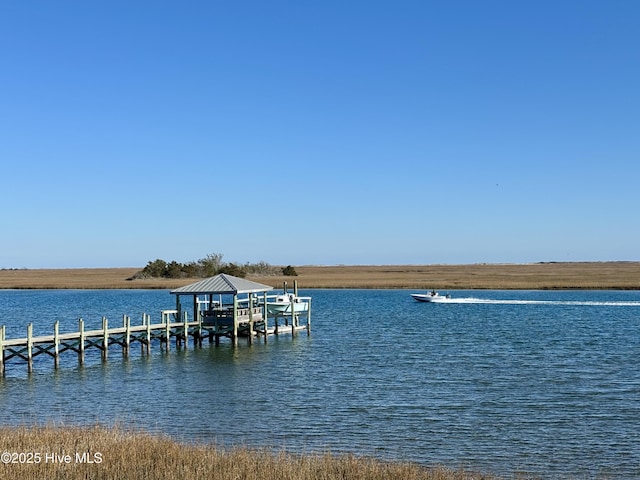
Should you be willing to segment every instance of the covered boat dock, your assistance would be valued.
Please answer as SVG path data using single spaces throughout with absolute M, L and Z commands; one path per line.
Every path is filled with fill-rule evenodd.
M 207 335 L 218 344 L 221 337 L 229 337 L 236 346 L 239 336 L 246 336 L 251 343 L 253 336 L 263 336 L 265 343 L 269 334 L 278 334 L 279 327 L 278 322 L 279 318 L 284 318 L 286 326 L 290 323 L 292 335 L 298 330 L 305 329 L 310 333 L 310 309 L 306 309 L 306 326 L 300 326 L 298 314 L 294 311 L 288 315 L 273 315 L 274 326 L 270 328 L 268 324 L 269 300 L 274 297 L 267 294 L 272 291 L 273 287 L 230 275 L 220 274 L 171 291 L 176 297 L 176 309 L 180 319 L 184 311 L 192 310 L 193 320 L 199 323 L 201 330 L 201 337 Z M 183 303 L 183 297 L 191 298 Z M 310 304 L 310 297 L 305 299 Z

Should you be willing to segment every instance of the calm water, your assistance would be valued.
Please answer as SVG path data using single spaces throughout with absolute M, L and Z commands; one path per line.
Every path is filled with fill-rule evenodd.
M 311 336 L 271 338 L 267 345 L 259 342 L 234 349 L 228 344 L 164 353 L 155 345 L 150 356 L 141 355 L 135 347 L 126 361 L 113 346 L 108 363 L 101 363 L 97 350 L 87 356 L 85 367 L 78 367 L 76 356 L 68 351 L 62 358 L 62 368 L 55 372 L 51 358 L 38 357 L 33 375 L 27 375 L 24 363 L 7 365 L 7 376 L 0 380 L 0 403 L 4 424 L 43 422 L 125 424 L 169 434 L 179 439 L 282 448 L 297 452 L 351 452 L 384 458 L 475 469 L 510 476 L 523 471 L 546 478 L 640 478 L 640 292 L 451 291 L 455 304 L 423 304 L 413 301 L 406 290 L 311 290 L 301 292 L 313 296 Z M 61 320 L 61 332 L 76 329 L 78 316 L 84 318 L 88 328 L 99 327 L 104 314 L 115 327 L 126 312 L 137 325 L 143 311 L 158 319 L 160 310 L 174 307 L 174 298 L 166 291 L 0 291 L 0 324 L 7 324 L 7 337 L 25 336 L 27 322 L 34 322 L 34 334 L 50 334 L 54 320 Z

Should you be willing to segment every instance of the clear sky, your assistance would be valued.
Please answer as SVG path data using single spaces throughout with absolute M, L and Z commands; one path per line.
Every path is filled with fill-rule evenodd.
M 282 264 L 402 264 L 565 261 L 640 260 L 640 2 L 633 0 L 483 0 L 375 0 L 93 1 L 7 0 L 0 3 L 0 157 L 2 190 L 0 268 L 32 268 L 141 266 L 157 258 L 187 262 L 220 252 L 224 261 Z

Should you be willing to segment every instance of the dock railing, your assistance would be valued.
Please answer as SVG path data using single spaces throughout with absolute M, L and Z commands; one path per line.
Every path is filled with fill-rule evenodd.
M 60 354 L 70 350 L 77 354 L 79 363 L 83 364 L 85 360 L 85 351 L 89 348 L 99 348 L 103 360 L 107 359 L 110 346 L 117 345 L 122 348 L 123 355 L 127 356 L 133 343 L 138 342 L 141 346 L 142 351 L 149 352 L 152 340 L 156 339 L 169 351 L 171 337 L 175 338 L 176 346 L 186 345 L 189 335 L 194 336 L 200 327 L 200 321 L 189 321 L 185 311 L 182 321 L 176 317 L 178 310 L 163 310 L 161 314 L 161 322 L 152 324 L 150 315 L 142 314 L 142 324 L 132 326 L 130 316 L 123 315 L 122 326 L 110 328 L 107 317 L 102 317 L 102 328 L 98 329 L 86 330 L 83 318 L 78 319 L 78 331 L 60 334 L 59 321 L 54 322 L 52 335 L 33 336 L 33 323 L 27 324 L 27 337 L 6 339 L 6 326 L 0 326 L 0 374 L 4 374 L 6 362 L 15 358 L 25 361 L 28 367 L 28 372 L 33 372 L 33 358 L 43 354 L 53 357 L 55 368 L 59 366 Z

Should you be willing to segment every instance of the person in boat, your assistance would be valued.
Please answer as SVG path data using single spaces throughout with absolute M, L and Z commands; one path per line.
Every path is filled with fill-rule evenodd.
M 430 294 L 432 296 L 436 296 L 437 294 L 438 293 L 434 290 L 432 290 Z

